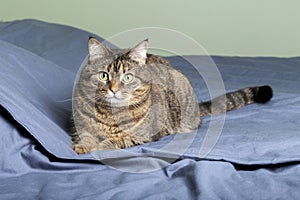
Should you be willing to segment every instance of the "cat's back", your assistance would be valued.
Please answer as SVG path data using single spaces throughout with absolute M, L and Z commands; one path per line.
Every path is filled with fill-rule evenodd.
M 163 64 L 161 65 L 171 66 L 170 62 L 166 59 L 160 56 L 151 54 L 147 54 L 147 57 L 146 64 Z

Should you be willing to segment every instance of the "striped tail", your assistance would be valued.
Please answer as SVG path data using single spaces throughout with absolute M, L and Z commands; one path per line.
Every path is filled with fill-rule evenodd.
M 250 87 L 231 92 L 216 98 L 210 101 L 199 103 L 200 112 L 200 116 L 205 116 L 215 114 L 219 114 L 234 110 L 253 103 L 265 103 L 269 101 L 272 97 L 273 95 L 272 89 L 271 87 L 266 85 L 267 86 Z

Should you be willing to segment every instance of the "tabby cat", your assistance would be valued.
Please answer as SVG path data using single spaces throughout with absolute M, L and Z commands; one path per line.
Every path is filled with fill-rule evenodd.
M 133 48 L 121 50 L 112 50 L 105 46 L 95 38 L 90 38 L 88 44 L 89 55 L 88 62 L 83 68 L 78 78 L 74 89 L 73 104 L 73 121 L 74 127 L 71 133 L 73 144 L 73 150 L 79 154 L 83 154 L 96 150 L 104 150 L 126 148 L 157 140 L 162 137 L 170 134 L 191 132 L 199 128 L 200 122 L 200 116 L 223 113 L 255 102 L 260 103 L 264 103 L 268 101 L 272 98 L 272 90 L 270 86 L 249 87 L 232 92 L 216 98 L 211 101 L 201 103 L 197 103 L 196 97 L 189 81 L 182 73 L 174 69 L 167 60 L 159 56 L 147 54 L 148 46 L 148 41 L 144 40 Z

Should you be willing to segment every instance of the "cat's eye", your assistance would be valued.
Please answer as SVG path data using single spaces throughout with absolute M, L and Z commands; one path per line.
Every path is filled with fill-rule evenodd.
M 126 83 L 128 83 L 132 81 L 133 79 L 133 74 L 129 73 L 127 75 L 126 73 L 123 77 L 123 81 Z
M 108 81 L 109 77 L 108 73 L 106 72 L 99 72 L 99 79 L 102 81 Z

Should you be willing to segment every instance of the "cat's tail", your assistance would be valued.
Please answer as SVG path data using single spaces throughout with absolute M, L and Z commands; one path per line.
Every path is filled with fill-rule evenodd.
M 205 102 L 199 103 L 200 113 L 201 116 L 205 116 L 213 114 L 219 114 L 227 112 L 232 110 L 237 109 L 250 104 L 255 103 L 265 103 L 269 101 L 272 97 L 273 95 L 272 87 L 266 85 L 264 86 L 250 87 L 231 92 L 219 97 L 213 99 L 213 100 Z

